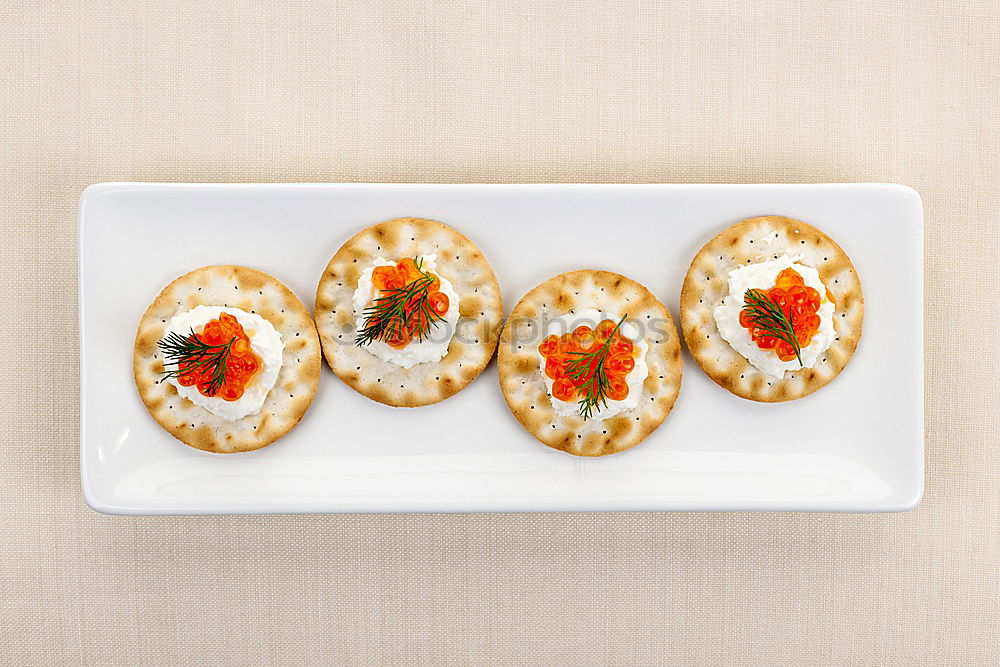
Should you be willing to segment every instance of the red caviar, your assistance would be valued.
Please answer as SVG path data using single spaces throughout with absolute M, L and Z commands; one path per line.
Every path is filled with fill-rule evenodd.
M 207 345 L 214 346 L 230 345 L 228 354 L 225 361 L 224 382 L 217 392 L 213 393 L 210 386 L 218 370 L 215 365 L 198 367 L 203 356 L 187 358 L 179 363 L 178 383 L 183 386 L 196 386 L 201 394 L 209 397 L 218 396 L 227 401 L 235 401 L 242 397 L 247 387 L 261 367 L 261 359 L 252 351 L 249 337 L 235 317 L 223 311 L 218 318 L 211 320 L 204 325 L 200 333 L 195 333 L 195 338 Z
M 440 280 L 436 275 L 420 270 L 413 258 L 407 258 L 400 261 L 394 266 L 379 266 L 373 270 L 372 281 L 376 289 L 381 291 L 402 290 L 408 285 L 429 275 L 433 278 L 426 291 L 428 308 L 438 316 L 444 317 L 450 308 L 450 298 L 440 290 Z M 411 315 L 403 329 L 392 332 L 384 341 L 390 346 L 399 349 L 406 347 L 421 332 L 426 332 L 429 328 L 426 316 L 415 306 L 417 301 L 424 297 L 421 291 L 411 297 L 405 311 Z
M 604 319 L 595 329 L 588 326 L 577 327 L 573 332 L 557 336 L 553 334 L 546 337 L 537 348 L 545 360 L 544 375 L 553 380 L 552 397 L 562 401 L 571 402 L 579 399 L 580 389 L 592 381 L 594 366 L 582 376 L 575 378 L 567 376 L 567 366 L 575 357 L 574 352 L 593 352 L 606 343 L 616 327 L 616 322 Z M 607 398 L 611 400 L 624 400 L 629 393 L 626 377 L 635 367 L 635 360 L 641 351 L 629 339 L 616 332 L 610 342 L 609 351 L 604 364 L 604 369 L 608 379 Z
M 817 313 L 821 303 L 820 293 L 812 287 L 806 286 L 800 274 L 792 268 L 786 268 L 780 272 L 776 278 L 774 286 L 764 292 L 782 309 L 793 325 L 797 342 L 801 348 L 807 347 L 819 329 L 821 320 Z M 790 361 L 796 358 L 795 350 L 790 343 L 771 336 L 755 326 L 746 310 L 740 310 L 739 324 L 748 330 L 752 338 L 761 349 L 772 349 L 781 361 Z

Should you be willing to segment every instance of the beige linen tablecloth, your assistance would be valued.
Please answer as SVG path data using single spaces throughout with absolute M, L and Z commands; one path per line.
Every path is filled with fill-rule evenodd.
M 1000 174 L 1000 10 L 994 2 L 780 2 L 475 1 L 461 2 L 42 2 L 11 0 L 0 6 L 0 263 L 3 279 L 0 315 L 0 443 L 0 664 L 337 664 L 994 665 L 1000 663 L 997 370 Z M 98 515 L 83 504 L 78 468 L 77 199 L 86 184 L 113 180 L 185 181 L 674 182 L 892 181 L 917 187 L 926 205 L 926 493 L 920 508 L 901 515 L 653 514 L 119 518 Z

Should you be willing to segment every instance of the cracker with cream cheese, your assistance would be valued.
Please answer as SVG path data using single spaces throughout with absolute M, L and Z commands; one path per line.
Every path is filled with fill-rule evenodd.
M 523 297 L 511 314 L 501 336 L 498 355 L 499 382 L 510 410 L 526 430 L 545 445 L 577 456 L 601 456 L 623 451 L 637 444 L 659 427 L 672 409 L 680 389 L 682 370 L 679 337 L 669 311 L 645 286 L 620 274 L 599 270 L 578 270 L 559 275 L 539 285 Z M 561 415 L 554 410 L 545 382 L 538 347 L 544 337 L 547 320 L 590 307 L 632 321 L 649 347 L 645 358 L 649 369 L 636 407 L 604 419 L 583 419 L 579 414 Z
M 859 276 L 847 254 L 827 235 L 813 226 L 791 218 L 776 216 L 762 216 L 745 220 L 723 231 L 704 246 L 694 258 L 684 280 L 681 295 L 681 326 L 688 349 L 701 368 L 719 385 L 740 397 L 761 402 L 781 402 L 803 397 L 826 385 L 843 370 L 857 347 L 862 331 L 864 300 Z M 713 310 L 729 295 L 729 273 L 740 267 L 779 258 L 784 255 L 796 257 L 800 263 L 817 270 L 835 306 L 833 317 L 835 338 L 830 348 L 821 355 L 813 367 L 786 371 L 781 379 L 762 373 L 731 347 L 719 332 Z
M 440 222 L 416 218 L 398 218 L 363 229 L 346 242 L 331 258 L 318 284 L 314 313 L 325 359 L 335 374 L 356 391 L 380 403 L 398 407 L 417 407 L 442 401 L 465 388 L 480 374 L 493 356 L 503 315 L 500 287 L 490 264 L 473 242 L 454 229 Z M 428 361 L 406 368 L 377 357 L 364 347 L 354 344 L 357 333 L 353 298 L 363 272 L 379 257 L 394 261 L 436 254 L 436 274 L 449 281 L 459 297 L 459 319 L 445 356 L 438 361 Z
M 134 379 L 140 395 L 148 411 L 158 423 L 172 435 L 191 447 L 215 453 L 228 453 L 250 451 L 266 446 L 290 431 L 301 419 L 313 400 L 317 389 L 321 365 L 319 340 L 312 320 L 303 304 L 284 284 L 267 274 L 246 267 L 228 265 L 202 267 L 176 279 L 164 288 L 142 316 L 135 339 L 133 358 Z M 172 384 L 162 380 L 164 370 L 163 355 L 158 346 L 172 317 L 201 305 L 237 308 L 260 316 L 268 321 L 280 335 L 284 343 L 282 362 L 275 385 L 267 394 L 259 413 L 232 420 L 218 416 L 180 396 Z

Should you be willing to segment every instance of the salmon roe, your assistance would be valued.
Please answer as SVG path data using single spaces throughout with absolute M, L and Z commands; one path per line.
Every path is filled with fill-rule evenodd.
M 764 292 L 781 308 L 792 323 L 799 347 L 804 348 L 809 345 L 813 336 L 818 332 L 821 320 L 817 313 L 821 303 L 820 293 L 812 287 L 806 286 L 800 274 L 792 268 L 786 268 L 780 272 L 776 278 L 774 286 Z M 744 309 L 740 311 L 739 324 L 747 329 L 760 349 L 772 349 L 781 361 L 790 361 L 796 358 L 795 350 L 790 343 L 771 336 L 755 326 L 748 312 Z
M 579 400 L 582 388 L 592 381 L 599 354 L 595 356 L 587 373 L 575 378 L 567 375 L 567 365 L 573 361 L 576 353 L 588 353 L 595 352 L 608 342 L 609 348 L 604 367 L 609 383 L 606 395 L 609 400 L 624 400 L 630 394 L 625 377 L 634 369 L 639 350 L 631 341 L 615 331 L 616 323 L 611 320 L 604 320 L 597 325 L 596 329 L 585 325 L 576 328 L 573 332 L 557 336 L 553 334 L 546 337 L 538 346 L 538 350 L 545 360 L 545 375 L 553 380 L 552 396 L 559 400 L 569 402 Z
M 229 353 L 225 358 L 224 382 L 220 388 L 213 394 L 211 384 L 216 371 L 216 365 L 197 367 L 207 357 L 200 355 L 187 358 L 179 363 L 178 383 L 183 386 L 196 386 L 201 394 L 208 397 L 219 396 L 227 401 L 239 400 L 261 366 L 261 360 L 251 349 L 250 339 L 236 318 L 228 313 L 222 312 L 218 319 L 211 320 L 205 324 L 200 333 L 195 333 L 194 337 L 206 345 L 218 347 L 229 344 Z
M 398 291 L 417 281 L 430 276 L 432 280 L 426 290 L 427 306 L 435 314 L 443 318 L 450 308 L 450 298 L 440 290 L 440 279 L 434 274 L 425 272 L 418 268 L 413 258 L 407 258 L 400 261 L 394 266 L 379 266 L 373 270 L 372 281 L 376 289 L 382 292 Z M 388 337 L 384 339 L 387 344 L 396 349 L 404 348 L 421 332 L 427 332 L 429 327 L 427 315 L 419 308 L 419 302 L 423 297 L 423 290 L 410 297 L 405 309 L 406 314 L 404 327 L 394 327 L 389 333 Z

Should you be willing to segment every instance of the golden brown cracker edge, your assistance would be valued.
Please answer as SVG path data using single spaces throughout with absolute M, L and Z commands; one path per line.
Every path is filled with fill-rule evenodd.
M 602 456 L 623 451 L 639 443 L 661 425 L 675 404 L 680 388 L 682 373 L 679 336 L 669 311 L 645 286 L 620 274 L 601 270 L 578 270 L 561 274 L 542 283 L 527 293 L 514 308 L 501 335 L 498 356 L 499 382 L 510 411 L 527 431 L 545 445 L 578 456 Z M 603 421 L 583 420 L 579 415 L 561 416 L 554 411 L 545 385 L 537 347 L 542 337 L 540 328 L 543 314 L 553 318 L 584 307 L 627 316 L 642 326 L 649 347 L 646 358 L 649 369 L 637 407 Z
M 255 450 L 270 444 L 290 431 L 302 419 L 317 391 L 321 362 L 320 344 L 313 321 L 304 305 L 284 284 L 266 273 L 242 266 L 219 265 L 199 268 L 176 278 L 160 292 L 142 316 L 137 330 L 133 353 L 133 374 L 140 397 L 152 417 L 170 434 L 191 447 L 215 453 L 231 453 Z M 158 381 L 163 377 L 163 360 L 157 346 L 171 317 L 200 305 L 234 307 L 259 315 L 271 323 L 285 344 L 281 367 L 275 385 L 267 395 L 260 412 L 237 420 L 226 420 L 207 411 L 179 395 L 172 384 Z
M 496 276 L 482 251 L 462 233 L 440 222 L 417 218 L 398 218 L 367 227 L 350 238 L 331 258 L 318 283 L 314 313 L 325 359 L 335 374 L 356 391 L 378 402 L 396 407 L 415 407 L 433 404 L 451 397 L 469 385 L 488 364 L 494 353 L 503 316 L 501 291 Z M 437 254 L 437 273 L 448 279 L 459 296 L 460 330 L 451 340 L 447 355 L 438 362 L 426 362 L 407 369 L 377 358 L 365 348 L 354 345 L 355 325 L 353 307 L 353 295 L 362 272 L 379 256 L 392 261 L 428 254 Z
M 777 402 L 797 399 L 809 395 L 832 381 L 847 365 L 861 338 L 864 313 L 864 299 L 859 276 L 849 257 L 835 241 L 819 229 L 802 221 L 780 216 L 760 216 L 744 220 L 722 231 L 702 247 L 693 259 L 683 282 L 680 303 L 681 326 L 685 341 L 695 361 L 712 380 L 737 396 L 759 402 Z M 813 368 L 786 372 L 784 378 L 776 379 L 757 370 L 722 338 L 715 323 L 713 310 L 729 292 L 728 274 L 736 268 L 750 264 L 775 259 L 786 253 L 801 256 L 803 263 L 816 269 L 835 302 L 834 322 L 835 338 L 833 344 Z

